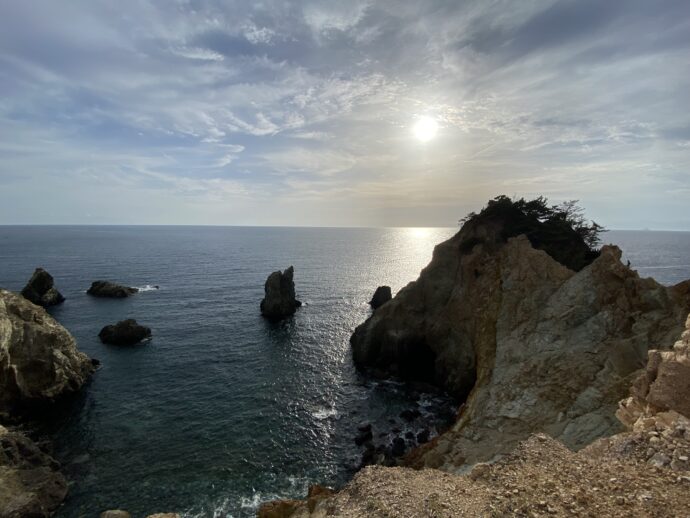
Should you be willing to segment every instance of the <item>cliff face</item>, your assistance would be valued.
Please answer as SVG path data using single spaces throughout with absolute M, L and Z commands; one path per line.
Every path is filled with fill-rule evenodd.
M 77 349 L 76 342 L 70 333 L 50 316 L 44 309 L 9 291 L 0 290 L 0 414 L 7 413 L 25 412 L 37 405 L 51 402 L 65 395 L 75 392 L 83 385 L 94 370 L 92 362 L 86 355 Z
M 571 271 L 542 250 L 536 250 L 524 235 L 504 240 L 501 222 L 467 223 L 457 235 L 436 247 L 432 260 L 416 281 L 411 283 L 355 330 L 351 340 L 355 363 L 383 374 L 434 382 L 466 401 L 456 425 L 439 439 L 419 449 L 407 460 L 413 465 L 452 468 L 489 459 L 510 449 L 533 432 L 544 431 L 572 448 L 580 448 L 595 439 L 621 430 L 614 416 L 618 401 L 627 393 L 632 373 L 645 365 L 648 346 L 669 348 L 681 329 L 690 305 L 687 284 L 667 289 L 651 279 L 643 279 L 620 262 L 621 252 L 616 246 L 605 246 L 598 258 L 578 272 Z

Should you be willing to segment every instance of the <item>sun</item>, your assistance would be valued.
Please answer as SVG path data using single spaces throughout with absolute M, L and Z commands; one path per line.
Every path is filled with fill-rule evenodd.
M 434 138 L 438 130 L 438 124 L 435 119 L 427 116 L 421 116 L 413 126 L 413 132 L 416 138 L 422 142 L 427 142 Z

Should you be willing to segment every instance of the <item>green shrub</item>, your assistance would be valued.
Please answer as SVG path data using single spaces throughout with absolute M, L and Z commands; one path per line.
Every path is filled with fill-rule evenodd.
M 533 200 L 515 199 L 502 195 L 488 202 L 487 206 L 478 213 L 472 212 L 459 221 L 463 224 L 467 223 L 498 222 L 502 226 L 501 236 L 503 240 L 522 234 L 526 235 L 533 247 L 543 250 L 560 263 L 576 271 L 580 270 L 592 262 L 599 254 L 599 236 L 605 229 L 595 222 L 586 220 L 576 200 L 557 205 L 549 205 L 547 199 L 541 196 Z

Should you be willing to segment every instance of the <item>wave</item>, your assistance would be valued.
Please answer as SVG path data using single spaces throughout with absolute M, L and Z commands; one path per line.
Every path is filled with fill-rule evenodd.
M 156 291 L 160 289 L 158 285 L 153 285 L 147 284 L 141 287 L 134 287 L 140 292 Z
M 328 419 L 332 417 L 338 417 L 339 413 L 335 408 L 329 408 L 323 407 L 311 412 L 312 416 L 319 420 L 323 420 Z

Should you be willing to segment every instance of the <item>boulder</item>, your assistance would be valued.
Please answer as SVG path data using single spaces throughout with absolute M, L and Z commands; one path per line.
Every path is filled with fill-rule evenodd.
M 28 413 L 36 407 L 51 402 L 78 391 L 94 371 L 95 367 L 89 357 L 78 350 L 76 342 L 70 333 L 50 316 L 43 308 L 39 307 L 20 296 L 5 290 L 0 290 L 0 413 Z
M 138 293 L 138 288 L 128 287 L 107 281 L 94 281 L 87 291 L 87 294 L 97 297 L 108 298 L 125 298 L 131 295 Z
M 371 307 L 375 310 L 384 304 L 392 299 L 392 294 L 390 286 L 379 286 L 376 290 L 370 302 Z
M 42 268 L 36 268 L 31 278 L 21 292 L 22 296 L 33 303 L 40 306 L 46 307 L 62 303 L 65 299 L 63 295 L 54 287 L 54 279 L 47 271 Z
M 59 463 L 38 448 L 36 444 L 23 434 L 0 426 L 0 517 L 15 518 L 29 517 L 40 518 L 52 516 L 65 497 L 68 490 L 67 481 L 59 472 Z
M 294 270 L 292 265 L 283 272 L 277 271 L 270 274 L 265 283 L 265 296 L 260 305 L 262 315 L 271 319 L 281 319 L 289 316 L 295 313 L 296 309 L 301 306 L 301 302 L 295 299 L 295 290 L 293 278 Z
M 101 341 L 106 344 L 117 345 L 133 345 L 152 336 L 151 329 L 145 326 L 139 325 L 135 319 L 127 319 L 112 325 L 108 325 L 102 328 L 98 335 Z
M 131 514 L 129 512 L 122 510 L 108 510 L 100 514 L 100 518 L 131 518 Z
M 689 309 L 688 282 L 667 288 L 651 279 L 644 279 L 621 262 L 621 250 L 607 245 L 576 273 L 521 235 L 506 237 L 504 222 L 499 219 L 468 221 L 456 235 L 436 247 L 431 261 L 416 280 L 399 291 L 394 298 L 375 311 L 367 321 L 357 327 L 351 338 L 354 363 L 364 369 L 409 380 L 434 383 L 465 403 L 455 425 L 441 437 L 417 449 L 414 467 L 422 467 L 440 460 L 449 470 L 466 463 L 485 461 L 510 450 L 534 432 L 543 431 L 578 450 L 595 439 L 622 430 L 614 414 L 637 370 L 645 364 L 649 344 L 669 350 L 682 327 Z M 658 392 L 658 403 L 667 404 L 668 395 Z M 673 376 L 681 376 L 680 366 L 675 366 Z

